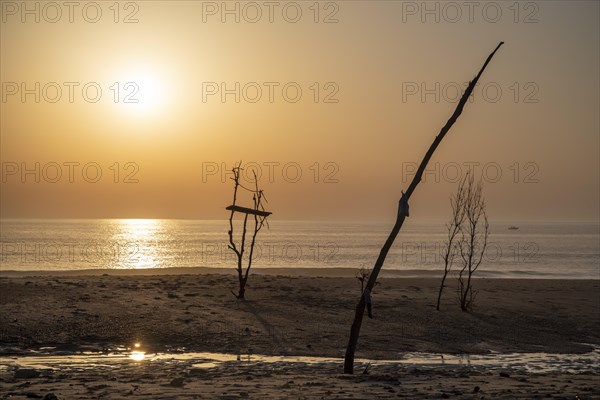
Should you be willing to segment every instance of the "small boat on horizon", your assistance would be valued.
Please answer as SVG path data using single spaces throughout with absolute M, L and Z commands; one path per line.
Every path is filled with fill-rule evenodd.
M 517 226 L 510 226 L 509 225 L 508 230 L 517 230 L 520 228 Z

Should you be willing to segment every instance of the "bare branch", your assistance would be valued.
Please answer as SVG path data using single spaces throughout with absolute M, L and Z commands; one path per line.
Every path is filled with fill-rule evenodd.
M 384 263 L 386 257 L 391 247 L 402 227 L 404 221 L 408 214 L 408 203 L 412 194 L 421 180 L 424 171 L 434 152 L 445 136 L 461 114 L 465 105 L 469 98 L 480 77 L 498 49 L 505 43 L 501 41 L 491 54 L 490 54 L 474 79 L 470 82 L 462 96 L 454 112 L 435 138 L 420 164 L 416 174 L 413 178 L 406 192 L 402 196 L 399 202 L 397 217 L 394 225 L 380 252 L 366 286 L 365 290 L 372 291 L 380 271 Z M 354 320 L 352 324 L 344 362 L 344 373 L 353 373 L 354 361 L 354 357 L 366 304 L 364 295 L 362 295 L 355 309 L 355 313 Z
M 460 253 L 463 264 L 458 277 L 458 295 L 461 308 L 464 311 L 472 309 L 475 297 L 472 286 L 472 279 L 473 275 L 480 265 L 483 259 L 487 245 L 487 240 L 489 232 L 489 226 L 485 209 L 485 201 L 483 195 L 483 188 L 481 178 L 476 184 L 472 174 L 468 173 L 464 179 L 466 183 L 466 193 L 464 205 L 465 217 L 465 225 L 461 226 Z M 483 216 L 483 232 L 481 232 L 481 226 Z
M 244 298 L 245 288 L 246 284 L 252 264 L 257 234 L 262 228 L 269 213 L 264 212 L 265 216 L 257 214 L 256 211 L 265 211 L 262 202 L 264 198 L 263 191 L 258 188 L 258 180 L 255 171 L 253 171 L 255 186 L 254 190 L 247 188 L 240 183 L 240 179 L 241 161 L 232 170 L 233 174 L 234 188 L 233 205 L 227 208 L 231 210 L 229 222 L 230 223 L 229 236 L 229 243 L 228 247 L 236 254 L 237 260 L 237 265 L 236 269 L 238 273 L 239 290 L 236 296 L 239 300 Z M 241 237 L 241 242 L 238 249 L 233 237 L 233 215 L 236 210 L 245 213 Z M 252 192 L 253 205 L 253 209 L 242 207 L 236 207 L 237 193 L 239 187 Z M 252 213 L 254 217 L 254 225 L 251 238 L 246 267 L 244 271 L 244 256 L 247 248 L 246 237 L 248 230 L 248 213 Z

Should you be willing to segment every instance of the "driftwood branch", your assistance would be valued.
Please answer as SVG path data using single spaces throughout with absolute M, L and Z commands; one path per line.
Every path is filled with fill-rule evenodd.
M 356 307 L 354 320 L 351 329 L 350 336 L 345 356 L 344 367 L 344 373 L 353 374 L 354 356 L 359 335 L 365 308 L 365 298 L 364 293 L 368 291 L 371 293 L 386 257 L 402 226 L 405 219 L 408 215 L 408 201 L 419 183 L 428 163 L 439 144 L 461 114 L 465 105 L 480 77 L 498 49 L 505 43 L 501 41 L 489 56 L 476 76 L 468 85 L 453 114 L 442 128 L 434 140 L 424 157 L 406 192 L 402 196 L 399 202 L 397 218 L 394 226 L 382 248 L 374 266 L 364 291 Z
M 232 169 L 234 185 L 233 204 L 225 208 L 231 211 L 229 221 L 229 242 L 228 247 L 236 254 L 237 260 L 236 270 L 238 275 L 239 286 L 238 293 L 234 295 L 239 299 L 244 299 L 245 293 L 245 288 L 252 264 L 257 235 L 264 225 L 267 224 L 266 219 L 271 213 L 264 210 L 263 202 L 266 198 L 261 190 L 259 190 L 256 173 L 254 173 L 255 189 L 249 189 L 240 184 L 240 178 L 241 162 Z M 238 189 L 240 187 L 245 190 L 253 192 L 253 208 L 240 207 L 236 204 Z M 241 241 L 238 247 L 234 240 L 233 233 L 233 220 L 235 211 L 244 214 L 241 237 Z M 246 241 L 246 237 L 248 230 L 248 216 L 253 214 L 254 220 L 254 226 L 250 244 L 247 265 L 244 271 L 244 257 L 247 245 Z
M 233 238 L 233 221 L 235 209 L 233 208 L 236 206 L 237 196 L 238 189 L 240 185 L 239 180 L 239 168 L 233 168 L 233 172 L 234 176 L 231 178 L 234 182 L 234 187 L 233 200 L 229 221 L 229 229 L 228 233 L 229 237 L 229 242 L 228 247 L 233 250 L 238 258 L 240 257 L 240 253 Z

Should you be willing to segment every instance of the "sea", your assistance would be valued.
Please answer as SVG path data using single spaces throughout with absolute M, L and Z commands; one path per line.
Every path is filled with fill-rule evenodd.
M 111 219 L 51 220 L 19 219 L 1 219 L 0 224 L 0 271 L 57 271 L 103 269 L 192 268 L 233 268 L 237 265 L 236 256 L 229 246 L 229 220 Z M 488 241 L 475 277 L 487 278 L 580 279 L 600 279 L 600 223 L 534 222 L 491 222 Z M 254 247 L 252 268 L 277 268 L 295 270 L 306 268 L 329 269 L 369 269 L 373 266 L 394 222 L 273 221 L 258 233 Z M 383 270 L 402 276 L 421 277 L 440 276 L 444 268 L 443 254 L 446 248 L 447 232 L 443 222 L 415 222 L 407 219 L 386 259 Z M 241 221 L 234 221 L 234 240 L 239 248 L 241 237 Z M 249 221 L 246 242 L 246 262 L 252 235 L 253 222 Z M 461 269 L 460 257 L 456 257 L 452 270 Z

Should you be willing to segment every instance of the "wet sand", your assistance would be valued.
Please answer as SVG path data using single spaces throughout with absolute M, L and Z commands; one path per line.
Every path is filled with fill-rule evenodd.
M 236 289 L 236 277 L 230 274 L 156 275 L 68 274 L 2 273 L 0 280 L 0 346 L 4 358 L 49 346 L 53 353 L 71 354 L 81 350 L 104 352 L 141 342 L 147 352 L 200 351 L 242 354 L 293 355 L 343 357 L 355 305 L 360 294 L 360 284 L 354 277 L 279 276 L 272 271 L 250 277 L 246 300 L 238 301 L 230 291 Z M 535 374 L 518 371 L 502 377 L 497 370 L 457 366 L 421 367 L 376 365 L 366 376 L 358 366 L 354 377 L 342 376 L 340 364 L 309 365 L 289 362 L 271 364 L 231 362 L 211 369 L 197 369 L 191 362 L 125 362 L 104 372 L 96 367 L 96 372 L 71 368 L 43 370 L 39 377 L 25 380 L 16 377 L 12 365 L 0 370 L 2 397 L 53 392 L 60 398 L 115 398 L 135 396 L 150 398 L 379 398 L 497 398 L 531 398 L 548 394 L 565 398 L 600 398 L 600 384 L 597 375 L 558 373 Z M 600 281 L 564 280 L 476 280 L 478 292 L 475 310 L 469 314 L 459 310 L 454 285 L 447 286 L 441 311 L 434 310 L 438 279 L 382 278 L 373 293 L 373 319 L 365 318 L 356 357 L 375 359 L 402 359 L 404 352 L 460 353 L 517 352 L 583 353 L 591 350 L 590 345 L 600 345 Z M 167 386 L 175 378 L 182 378 L 182 387 Z
M 366 374 L 362 374 L 366 364 L 359 364 L 360 369 L 353 375 L 345 375 L 341 373 L 339 364 L 331 363 L 312 364 L 292 362 L 269 363 L 233 361 L 206 368 L 200 360 L 182 362 L 138 362 L 126 361 L 105 365 L 94 365 L 87 368 L 64 366 L 53 369 L 38 369 L 40 376 L 33 378 L 14 378 L 14 370 L 0 371 L 1 390 L 2 398 L 35 398 L 53 393 L 60 399 L 128 399 L 133 398 L 156 399 L 345 399 L 438 399 L 442 398 L 463 399 L 527 399 L 538 398 L 571 399 L 596 399 L 600 397 L 597 374 L 528 373 L 507 370 L 503 371 L 464 366 L 402 366 L 387 364 L 371 366 Z

